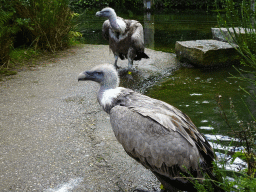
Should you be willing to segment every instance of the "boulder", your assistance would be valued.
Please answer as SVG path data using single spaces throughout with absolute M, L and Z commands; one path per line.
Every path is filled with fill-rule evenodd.
M 213 39 L 222 41 L 234 43 L 235 41 L 235 34 L 240 36 L 244 36 L 247 33 L 255 33 L 255 29 L 244 28 L 236 27 L 234 28 L 211 28 Z
M 235 44 L 231 46 L 230 44 L 225 42 L 214 40 L 195 40 L 191 41 L 177 41 L 175 47 L 176 55 L 179 60 L 183 62 L 186 62 L 199 67 L 213 67 L 226 65 L 231 64 L 233 64 L 238 61 L 240 57 L 238 53 L 235 49 L 236 45 Z

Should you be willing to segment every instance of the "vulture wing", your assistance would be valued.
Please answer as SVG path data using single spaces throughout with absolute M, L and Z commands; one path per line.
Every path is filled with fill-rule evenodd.
M 117 105 L 110 110 L 110 118 L 114 133 L 118 140 L 123 146 L 126 152 L 132 157 L 154 172 L 168 177 L 180 177 L 180 172 L 185 173 L 187 172 L 183 166 L 190 170 L 199 170 L 199 163 L 204 165 L 204 167 L 210 167 L 214 158 L 214 154 L 210 145 L 199 132 L 188 116 L 186 115 L 176 108 L 164 102 L 142 95 L 138 93 L 129 91 L 129 94 L 120 96 L 117 100 Z
M 132 20 L 130 22 L 130 27 L 129 27 L 131 31 L 130 33 L 131 35 L 131 42 L 132 46 L 136 48 L 139 51 L 143 51 L 144 49 L 144 40 L 143 27 L 138 21 Z
M 107 40 L 109 40 L 109 34 L 110 24 L 109 20 L 106 20 L 103 24 L 102 29 L 102 33 L 103 37 Z

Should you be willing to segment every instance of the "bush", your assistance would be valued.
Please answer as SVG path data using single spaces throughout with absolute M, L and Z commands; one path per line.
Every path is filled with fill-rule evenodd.
M 17 34 L 18 29 L 17 25 L 14 21 L 13 19 L 14 17 L 14 10 L 9 9 L 3 10 L 1 7 L 0 12 L 0 51 L 1 49 L 0 56 L 0 66 L 8 66 L 8 64 L 10 59 L 9 52 L 10 54 L 10 49 L 13 43 L 14 38 L 13 37 L 16 32 Z M 2 4 L 3 2 L 4 1 L 0 1 Z
M 71 0 L 70 3 L 71 8 L 77 11 L 87 9 L 101 9 L 108 6 L 113 8 L 116 9 L 120 9 L 124 11 L 130 10 L 135 11 L 133 12 L 139 11 L 141 12 L 142 7 L 143 9 L 143 1 L 141 0 Z
M 23 22 L 22 31 L 26 38 L 28 43 L 36 47 L 53 52 L 67 47 L 69 40 L 69 33 L 73 27 L 71 22 L 72 18 L 72 13 L 69 7 L 69 0 L 29 0 L 27 1 L 15 0 L 15 9 L 19 17 L 19 21 Z
M 72 37 L 80 35 L 74 32 L 70 33 L 74 26 L 72 19 L 75 14 L 73 14 L 69 7 L 69 0 L 11 0 L 13 1 L 5 0 L 0 0 L 1 4 L 0 15 L 0 25 L 1 29 L 0 34 L 0 47 L 1 51 L 0 56 L 0 65 L 7 65 L 10 60 L 10 52 L 11 48 L 16 48 L 21 46 L 26 48 L 30 47 L 37 49 L 47 50 L 51 52 L 65 48 L 68 46 Z

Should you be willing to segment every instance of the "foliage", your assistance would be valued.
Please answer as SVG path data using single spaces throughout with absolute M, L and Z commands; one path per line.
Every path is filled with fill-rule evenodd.
M 154 5 L 157 9 L 161 8 L 170 9 L 174 9 L 174 8 L 182 10 L 183 9 L 205 9 L 214 8 L 215 6 L 215 2 L 211 0 L 200 0 L 196 1 L 192 0 L 155 0 L 155 5 Z M 222 3 L 222 0 L 216 0 L 216 4 L 217 2 L 221 7 Z
M 70 6 L 74 11 L 79 12 L 90 9 L 101 9 L 104 7 L 109 6 L 126 12 L 130 11 L 135 12 L 140 12 L 143 8 L 144 4 L 144 0 L 70 0 Z M 211 0 L 196 0 L 198 1 L 190 0 L 154 0 L 154 4 L 152 6 L 152 10 L 157 11 L 163 10 L 163 9 L 167 11 L 170 10 L 176 9 L 181 10 L 188 9 L 192 10 L 197 9 L 203 10 L 201 9 L 214 9 L 215 7 L 215 2 Z M 221 7 L 223 3 L 223 0 L 216 0 L 219 6 Z M 239 0 L 235 1 L 239 2 Z
M 220 113 L 230 130 L 233 137 L 238 139 L 236 147 L 242 146 L 243 149 L 231 151 L 226 150 L 225 155 L 220 161 L 220 166 L 214 165 L 214 172 L 220 175 L 223 179 L 221 186 L 225 191 L 256 191 L 256 121 L 255 114 L 249 110 L 249 108 L 245 103 L 243 99 L 241 100 L 245 105 L 248 111 L 248 115 L 252 116 L 252 121 L 248 122 L 244 122 L 240 119 L 238 119 L 237 113 L 231 99 L 230 102 L 230 111 L 235 117 L 232 121 L 238 122 L 238 126 L 234 127 L 231 123 L 224 111 L 221 101 L 221 97 L 217 99 L 220 110 Z M 248 78 L 242 75 L 243 71 L 237 70 L 241 73 L 240 77 L 231 76 L 234 78 L 252 83 L 254 87 L 256 84 L 255 76 L 256 66 L 256 31 L 255 24 L 256 14 L 254 10 L 255 7 L 250 3 L 255 1 L 248 0 L 244 0 L 240 2 L 235 2 L 232 0 L 224 0 L 225 16 L 220 12 L 218 16 L 219 26 L 227 29 L 231 38 L 227 38 L 228 41 L 232 46 L 234 43 L 238 45 L 237 50 L 243 57 L 241 64 L 248 66 L 250 74 L 252 74 L 253 78 Z M 225 169 L 227 162 L 227 153 L 232 154 L 231 164 L 232 162 L 233 164 L 236 158 L 240 158 L 247 163 L 247 168 L 238 172 Z M 245 88 L 239 87 L 248 95 L 252 102 L 256 103 L 256 96 L 254 92 L 248 92 Z M 195 183 L 196 188 L 200 191 L 206 191 L 207 187 L 203 184 L 199 185 Z M 245 34 L 241 35 L 242 28 L 244 28 Z
M 2 67 L 8 67 L 10 62 L 10 52 L 19 47 L 23 47 L 25 50 L 29 48 L 44 50 L 47 50 L 53 53 L 58 50 L 63 49 L 75 41 L 76 37 L 81 37 L 80 33 L 73 31 L 75 28 L 75 24 L 72 19 L 78 15 L 74 14 L 69 7 L 70 0 L 11 0 L 13 1 L 5 0 L 0 0 L 1 5 L 0 10 L 0 47 L 1 51 L 0 56 L 0 64 Z
M 218 16 L 218 20 L 220 27 L 225 27 L 228 31 L 231 38 L 230 43 L 235 43 L 240 46 L 236 50 L 243 56 L 243 60 L 242 64 L 255 68 L 256 68 L 256 56 L 255 58 L 256 50 L 256 28 L 255 24 L 256 14 L 251 4 L 252 0 L 244 0 L 239 3 L 237 3 L 232 0 L 225 0 L 226 3 L 224 7 L 226 12 L 224 17 L 220 12 Z M 244 31 L 244 34 L 240 34 Z
M 0 12 L 0 51 L 1 49 L 0 56 L 0 66 L 8 66 L 8 65 L 10 58 L 9 54 L 11 46 L 12 46 L 14 38 L 13 37 L 14 34 L 17 33 L 18 29 L 17 25 L 18 24 L 13 21 L 14 13 L 14 11 L 10 9 L 2 9 L 5 7 L 1 7 Z M 3 1 L 1 0 L 0 2 L 3 3 Z
M 214 191 L 213 187 L 209 183 L 213 182 L 220 187 L 223 191 L 228 192 L 239 192 L 243 191 L 252 192 L 256 191 L 256 178 L 251 177 L 242 171 L 238 174 L 234 171 L 230 171 L 222 168 L 220 166 L 226 167 L 225 166 L 227 165 L 223 164 L 219 166 L 216 164 L 214 164 L 214 173 L 219 175 L 219 176 L 223 178 L 222 182 L 217 182 L 210 179 L 206 177 L 203 183 L 199 183 L 197 180 L 193 179 L 192 178 L 192 182 L 196 183 L 194 185 L 196 189 L 200 192 L 203 192 Z
M 113 7 L 115 9 L 120 9 L 124 11 L 132 10 L 134 12 L 139 11 L 143 8 L 143 4 L 144 4 L 143 0 L 90 0 L 71 0 L 69 5 L 73 8 L 72 9 L 77 11 L 87 9 L 100 9 L 107 6 Z M 198 1 L 190 0 L 154 0 L 154 2 L 153 9 L 157 11 L 157 10 L 164 9 L 181 9 L 179 10 L 188 9 L 208 9 L 209 7 L 214 8 L 215 4 L 214 1 L 210 0 L 196 0 Z M 220 5 L 222 4 L 222 0 L 218 0 L 218 1 Z
M 143 8 L 143 1 L 141 0 L 70 0 L 70 5 L 72 8 L 72 9 L 77 11 L 87 9 L 101 9 L 104 7 L 108 7 L 106 6 L 112 7 L 115 9 L 120 9 L 126 11 L 130 10 L 137 11 L 141 11 L 141 8 Z
M 256 27 L 255 25 L 256 13 L 254 10 L 254 5 L 250 4 L 254 1 L 248 0 L 244 0 L 239 3 L 236 3 L 232 0 L 225 0 L 226 4 L 225 5 L 226 13 L 224 18 L 221 14 L 218 15 L 218 19 L 221 26 L 227 28 L 231 39 L 229 42 L 232 46 L 234 43 L 238 45 L 237 50 L 242 56 L 243 60 L 242 59 L 241 64 L 249 67 L 249 71 L 247 71 L 255 77 L 256 73 Z M 255 173 L 256 166 L 255 162 L 256 150 L 255 143 L 256 145 L 256 140 L 255 136 L 256 130 L 256 120 L 255 115 L 247 108 L 249 107 L 245 105 L 248 110 L 248 114 L 252 117 L 253 121 L 251 122 L 244 122 L 240 121 L 240 126 L 239 130 L 233 130 L 234 134 L 240 139 L 242 143 L 245 148 L 244 154 L 239 153 L 235 155 L 245 158 L 248 164 L 248 175 L 251 175 Z M 243 70 L 236 69 L 241 73 L 240 77 L 231 76 L 234 78 L 252 83 L 253 86 L 255 86 L 256 82 L 255 78 L 249 78 L 242 75 Z M 247 92 L 245 88 L 239 87 L 251 98 L 252 102 L 256 103 L 256 96 L 254 92 Z M 244 30 L 244 34 L 240 33 Z M 245 104 L 244 100 L 241 101 Z M 230 105 L 234 108 L 233 104 Z M 234 109 L 234 115 L 236 112 Z M 238 30 L 236 30 L 238 26 Z
M 213 162 L 213 174 L 217 176 L 218 178 L 222 178 L 221 182 L 212 180 L 207 176 L 204 178 L 204 182 L 199 183 L 196 179 L 192 178 L 191 180 L 198 191 L 203 192 L 214 191 L 213 187 L 209 184 L 214 183 L 222 189 L 227 192 L 235 192 L 246 191 L 251 192 L 256 191 L 256 149 L 255 142 L 256 126 L 255 121 L 245 123 L 238 119 L 238 116 L 231 99 L 230 100 L 230 112 L 234 114 L 235 118 L 231 120 L 239 122 L 237 127 L 233 127 L 227 116 L 224 111 L 222 104 L 221 97 L 216 97 L 217 103 L 220 110 L 220 114 L 228 127 L 230 128 L 230 133 L 233 138 L 237 138 L 238 142 L 231 141 L 230 146 L 235 145 L 231 151 L 229 147 L 225 149 L 219 141 L 218 145 L 221 145 L 225 150 L 223 156 L 218 159 L 218 162 Z M 236 158 L 239 158 L 243 160 L 248 164 L 246 169 L 239 168 L 238 171 L 230 170 L 227 169 L 228 163 L 233 164 Z M 241 150 L 241 145 L 243 147 Z M 230 156 L 231 154 L 231 160 Z
M 68 8 L 69 2 L 68 0 L 31 0 L 25 1 L 15 0 L 15 9 L 19 17 L 19 21 L 23 21 L 22 33 L 26 38 L 26 44 L 33 44 L 37 48 L 46 49 L 54 53 L 57 50 L 65 48 L 68 44 L 68 35 L 72 27 L 71 23 L 72 17 L 72 13 L 69 7 Z
M 238 139 L 238 141 L 235 147 L 240 148 L 240 146 L 243 146 L 243 149 L 238 151 L 234 150 L 235 151 L 232 156 L 232 160 L 231 162 L 232 164 L 235 160 L 235 159 L 239 157 L 247 163 L 247 169 L 245 170 L 250 177 L 254 177 L 256 173 L 256 122 L 253 116 L 253 121 L 249 122 L 244 122 L 238 118 L 237 111 L 236 111 L 232 101 L 230 97 L 230 110 L 231 112 L 234 116 L 234 121 L 238 122 L 238 127 L 236 127 L 232 126 L 224 111 L 223 107 L 221 103 L 221 97 L 217 98 L 217 102 L 220 109 L 220 114 L 226 123 L 230 130 L 230 134 L 234 136 L 232 137 Z M 249 113 L 250 111 L 246 105 Z

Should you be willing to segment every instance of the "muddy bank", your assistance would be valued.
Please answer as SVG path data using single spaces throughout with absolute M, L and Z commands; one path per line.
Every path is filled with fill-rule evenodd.
M 137 187 L 150 189 L 159 187 L 159 183 L 151 173 L 128 156 L 116 140 L 111 128 L 108 115 L 98 105 L 96 97 L 99 86 L 93 82 L 77 82 L 77 77 L 79 73 L 101 63 L 113 63 L 114 59 L 107 46 L 101 45 L 85 45 L 81 48 L 73 48 L 75 54 L 62 58 L 58 58 L 57 62 L 48 64 L 43 67 L 36 67 L 34 71 L 23 71 L 9 80 L 0 83 L 0 165 L 0 191 L 41 191 L 54 192 L 73 191 L 77 192 L 84 191 L 130 191 Z M 152 58 L 134 64 L 140 75 L 140 82 L 155 76 L 168 73 L 173 69 L 178 67 L 174 54 L 153 51 L 147 49 L 146 53 Z M 117 62 L 122 66 L 127 66 L 127 60 Z

